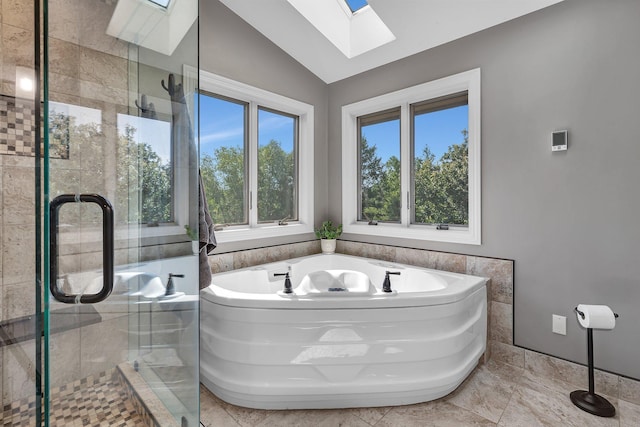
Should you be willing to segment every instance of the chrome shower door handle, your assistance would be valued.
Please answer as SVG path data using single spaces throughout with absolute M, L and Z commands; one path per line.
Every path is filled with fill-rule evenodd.
M 50 267 L 49 288 L 52 295 L 59 302 L 70 304 L 84 303 L 89 304 L 101 302 L 109 296 L 113 289 L 114 275 L 114 219 L 113 208 L 110 202 L 102 196 L 97 194 L 66 194 L 56 197 L 49 205 L 50 221 L 49 229 L 50 237 Z M 100 206 L 103 214 L 103 287 L 98 293 L 85 295 L 67 294 L 59 288 L 57 283 L 58 269 L 58 236 L 59 214 L 60 207 L 67 203 L 94 203 Z

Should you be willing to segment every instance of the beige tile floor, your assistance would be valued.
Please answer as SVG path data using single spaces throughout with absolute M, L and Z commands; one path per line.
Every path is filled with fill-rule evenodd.
M 354 427 L 380 427 L 399 426 L 403 427 L 510 426 L 533 427 L 537 426 L 616 427 L 640 427 L 640 406 L 617 398 L 607 396 L 608 400 L 616 406 L 617 412 L 615 418 L 600 418 L 582 411 L 574 406 L 569 399 L 569 395 L 576 387 L 560 381 L 551 381 L 536 377 L 524 369 L 497 362 L 491 361 L 487 364 L 479 366 L 461 386 L 451 394 L 436 401 L 412 405 L 393 407 L 328 410 L 300 410 L 282 411 L 256 410 L 239 407 L 223 402 L 201 385 L 201 423 L 206 427 L 273 427 L 300 426 L 327 427 L 331 426 Z

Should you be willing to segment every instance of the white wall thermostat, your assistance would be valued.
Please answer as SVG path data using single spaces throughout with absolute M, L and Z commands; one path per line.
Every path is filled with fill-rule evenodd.
M 562 130 L 560 131 L 556 131 L 552 133 L 552 152 L 559 151 L 566 151 L 568 146 L 568 130 Z

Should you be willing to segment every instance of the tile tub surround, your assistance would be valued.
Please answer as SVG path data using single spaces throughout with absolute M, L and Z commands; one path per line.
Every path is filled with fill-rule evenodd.
M 229 271 L 261 264 L 280 261 L 320 253 L 320 244 L 317 240 L 275 246 L 252 249 L 226 253 L 220 253 L 209 256 L 208 260 L 213 274 Z

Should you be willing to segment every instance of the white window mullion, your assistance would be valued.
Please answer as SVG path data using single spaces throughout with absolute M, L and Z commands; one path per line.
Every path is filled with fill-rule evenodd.
M 468 84 L 469 108 L 468 126 L 469 138 L 469 167 L 468 171 L 469 175 L 469 213 L 470 233 L 477 242 L 481 242 L 481 80 L 480 71 L 479 70 L 470 77 Z
M 400 130 L 400 154 L 401 174 L 400 178 L 401 188 L 401 224 L 405 227 L 409 226 L 411 217 L 410 212 L 411 206 L 408 202 L 408 197 L 410 185 L 411 156 L 410 143 L 410 110 L 408 102 L 401 105 Z
M 249 227 L 256 227 L 258 224 L 258 145 L 258 105 L 254 102 L 250 102 L 249 107 L 249 122 L 248 126 L 249 144 L 249 172 L 247 177 L 249 184 Z
M 343 107 L 342 112 L 342 203 L 342 220 L 343 226 L 351 226 L 357 224 L 358 210 L 358 193 L 357 189 L 358 181 L 358 174 L 359 144 L 357 134 L 357 112 L 352 113 Z

